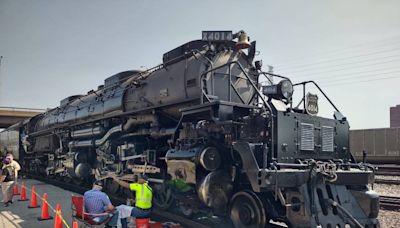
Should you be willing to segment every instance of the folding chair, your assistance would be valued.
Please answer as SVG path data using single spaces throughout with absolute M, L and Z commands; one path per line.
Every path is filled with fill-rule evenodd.
M 84 201 L 84 197 L 82 196 L 76 196 L 72 195 L 71 200 L 72 219 L 74 220 L 74 219 L 81 223 L 84 226 L 79 226 L 82 227 L 98 228 L 103 227 L 111 220 L 112 214 L 108 213 L 94 214 L 86 213 L 85 210 Z M 108 218 L 101 222 L 97 222 L 93 220 L 94 217 L 98 217 L 99 216 L 108 216 Z

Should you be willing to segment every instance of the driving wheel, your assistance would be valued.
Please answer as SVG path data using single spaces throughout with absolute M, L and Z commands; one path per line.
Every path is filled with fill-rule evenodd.
M 160 184 L 154 186 L 154 204 L 159 208 L 163 210 L 165 210 L 169 209 L 173 202 L 174 201 L 173 194 L 171 187 L 167 184 Z
M 265 228 L 267 218 L 264 206 L 262 202 L 256 194 L 248 191 L 242 191 L 237 193 L 232 197 L 230 209 L 230 216 L 233 223 L 235 227 L 261 228 Z

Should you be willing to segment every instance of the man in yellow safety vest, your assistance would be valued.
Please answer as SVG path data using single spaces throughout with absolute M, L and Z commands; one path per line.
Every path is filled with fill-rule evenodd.
M 125 188 L 127 188 L 131 190 L 131 191 L 135 191 L 135 208 L 134 206 L 131 212 L 131 216 L 137 218 L 145 218 L 149 217 L 151 211 L 152 205 L 152 189 L 148 184 L 147 179 L 148 179 L 146 175 L 142 174 L 138 176 L 138 180 L 137 183 L 129 183 L 119 179 L 114 175 L 110 175 L 116 183 Z

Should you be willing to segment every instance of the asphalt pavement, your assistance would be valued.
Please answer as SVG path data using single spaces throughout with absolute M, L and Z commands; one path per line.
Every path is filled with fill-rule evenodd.
M 6 208 L 2 202 L 0 205 L 0 228 L 45 228 L 54 226 L 54 219 L 39 222 L 37 218 L 41 216 L 41 207 L 29 209 L 31 197 L 31 189 L 33 185 L 35 185 L 37 196 L 37 203 L 41 206 L 43 201 L 38 197 L 43 197 L 43 193 L 47 193 L 49 206 L 53 208 L 59 203 L 61 207 L 62 216 L 67 224 L 63 227 L 72 227 L 72 223 L 71 196 L 77 194 L 36 180 L 28 179 L 24 180 L 18 179 L 19 187 L 19 193 L 21 190 L 21 184 L 23 180 L 26 187 L 26 194 L 29 201 L 17 201 L 20 199 L 20 195 L 14 196 L 13 203 Z M 49 212 L 50 216 L 55 217 L 55 212 L 49 207 Z M 2 195 L 0 198 L 2 201 Z

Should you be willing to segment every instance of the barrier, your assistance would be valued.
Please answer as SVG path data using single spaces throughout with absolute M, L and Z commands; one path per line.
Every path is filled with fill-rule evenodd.
M 47 198 L 47 194 L 44 194 L 42 199 L 41 197 L 37 195 L 35 185 L 32 185 L 31 189 L 27 188 L 25 185 L 24 181 L 22 181 L 21 189 L 21 198 L 25 198 L 26 199 L 21 201 L 25 201 L 29 199 L 26 198 L 26 191 L 31 192 L 31 200 L 30 204 L 27 208 L 36 208 L 40 207 L 37 203 L 37 197 L 41 200 L 46 202 L 46 206 L 53 212 L 54 212 L 56 216 L 56 220 L 58 219 L 57 224 L 58 226 L 54 228 L 63 228 L 64 225 L 67 228 L 71 228 L 62 216 L 60 204 L 57 204 L 57 207 L 58 211 L 53 208 L 50 204 L 48 204 Z M 25 197 L 22 193 L 25 192 Z M 36 204 L 36 207 L 32 207 L 30 206 L 35 206 Z M 42 207 L 44 206 L 43 204 Z

